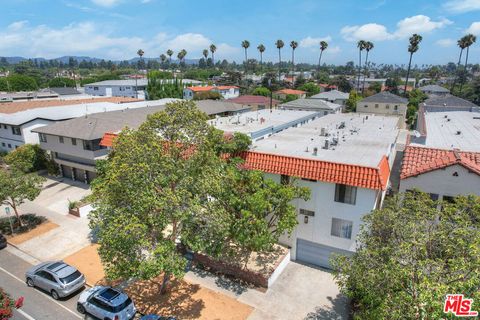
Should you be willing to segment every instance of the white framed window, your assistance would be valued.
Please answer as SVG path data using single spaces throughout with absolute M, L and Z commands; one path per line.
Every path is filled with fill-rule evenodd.
M 335 202 L 339 202 L 344 203 L 355 205 L 356 201 L 356 199 L 357 187 L 341 184 L 336 184 L 335 191 Z
M 64 137 L 63 136 L 59 136 L 59 143 L 63 143 L 62 144 L 64 143 Z
M 21 132 L 20 127 L 14 126 L 10 127 L 12 128 L 12 134 L 15 135 L 21 135 Z
M 77 142 L 75 138 L 71 138 L 72 145 L 77 145 Z
M 331 235 L 334 236 L 347 239 L 351 239 L 353 223 L 352 221 L 340 219 L 338 218 L 332 218 Z

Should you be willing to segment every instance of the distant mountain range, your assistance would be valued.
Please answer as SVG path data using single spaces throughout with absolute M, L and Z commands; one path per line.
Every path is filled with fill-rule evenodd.
M 93 57 L 85 56 L 64 56 L 56 58 L 51 59 L 41 58 L 43 57 L 37 58 L 28 58 L 17 56 L 12 57 L 4 57 L 9 64 L 16 64 L 22 61 L 29 60 L 45 61 L 56 60 L 63 63 L 68 63 L 70 58 L 72 58 L 80 62 L 84 61 L 89 62 L 97 63 L 103 60 L 108 61 L 108 59 L 102 59 Z M 199 60 L 197 59 L 185 59 L 185 64 L 197 64 Z M 125 60 L 131 63 L 136 62 L 140 59 L 137 57 L 131 59 Z M 153 60 L 159 61 L 159 58 L 142 58 L 146 61 Z M 111 60 L 115 63 L 119 63 L 124 60 Z M 172 59 L 173 62 L 178 62 L 178 60 Z

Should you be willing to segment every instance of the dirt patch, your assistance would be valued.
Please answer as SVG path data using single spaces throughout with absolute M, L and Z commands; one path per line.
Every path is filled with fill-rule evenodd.
M 174 316 L 180 319 L 191 319 L 214 320 L 220 319 L 237 320 L 247 319 L 253 310 L 251 306 L 241 303 L 233 298 L 227 296 L 220 293 L 183 280 L 173 280 L 170 285 L 168 292 L 164 295 L 160 295 L 160 289 L 161 277 L 156 279 L 147 281 L 138 281 L 132 284 L 125 290 L 134 301 L 137 308 L 141 313 L 147 314 L 151 313 L 166 316 Z
M 19 245 L 22 243 L 48 232 L 53 229 L 54 229 L 60 226 L 52 222 L 47 221 L 39 225 L 33 229 L 27 232 L 11 237 L 10 236 L 8 240 L 11 244 L 15 245 Z
M 85 275 L 87 284 L 94 285 L 100 282 L 105 276 L 103 267 L 97 250 L 99 246 L 98 244 L 92 244 L 84 248 L 63 259 L 65 262 L 74 266 Z

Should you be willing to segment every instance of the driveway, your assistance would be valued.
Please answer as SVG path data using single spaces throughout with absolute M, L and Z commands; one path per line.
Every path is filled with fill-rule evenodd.
M 244 287 L 224 278 L 215 276 L 197 269 L 187 273 L 186 278 L 190 282 L 198 283 L 211 289 L 216 290 L 236 298 L 240 302 L 250 305 L 255 309 L 248 319 L 252 320 L 263 319 L 293 319 L 324 320 L 339 320 L 348 319 L 348 300 L 340 294 L 339 288 L 335 283 L 332 274 L 324 270 L 308 266 L 291 261 L 276 281 L 266 292 Z
M 88 220 L 86 217 L 80 218 L 68 214 L 68 201 L 78 201 L 90 192 L 87 185 L 65 179 L 65 181 L 49 178 L 44 184 L 43 189 L 39 196 L 33 201 L 27 201 L 18 208 L 21 214 L 33 213 L 47 218 L 52 222 L 59 226 L 34 238 L 17 245 L 18 249 L 23 251 L 35 258 L 42 261 L 61 259 L 83 248 L 91 243 L 90 238 L 90 229 L 88 226 Z M 0 215 L 5 215 L 4 210 L 2 209 Z

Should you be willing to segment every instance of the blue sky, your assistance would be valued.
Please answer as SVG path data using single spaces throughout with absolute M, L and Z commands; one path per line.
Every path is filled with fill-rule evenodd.
M 324 55 L 324 62 L 340 64 L 357 59 L 356 40 L 361 39 L 373 41 L 376 47 L 371 51 L 371 60 L 378 63 L 392 63 L 403 64 L 408 62 L 408 36 L 415 32 L 424 36 L 420 51 L 415 55 L 414 63 L 421 64 L 445 63 L 458 60 L 456 40 L 469 31 L 479 36 L 479 40 L 470 50 L 471 62 L 480 62 L 480 0 L 338 0 L 334 1 L 312 0 L 206 0 L 200 1 L 174 0 L 0 0 L 2 11 L 0 23 L 0 56 L 16 56 L 52 58 L 65 55 L 86 55 L 109 59 L 124 59 L 133 57 L 138 48 L 142 48 L 148 57 L 157 57 L 169 48 L 177 51 L 183 48 L 188 51 L 187 58 L 198 58 L 205 47 L 214 42 L 218 48 L 215 58 L 242 61 L 243 53 L 240 43 L 245 39 L 250 40 L 249 56 L 258 58 L 257 45 L 262 42 L 267 48 L 263 60 L 278 60 L 274 42 L 280 38 L 288 45 L 282 50 L 283 59 L 289 59 L 291 53 L 288 43 L 293 39 L 301 44 L 296 52 L 296 61 L 314 63 L 318 58 L 318 41 L 327 40 L 329 47 Z

